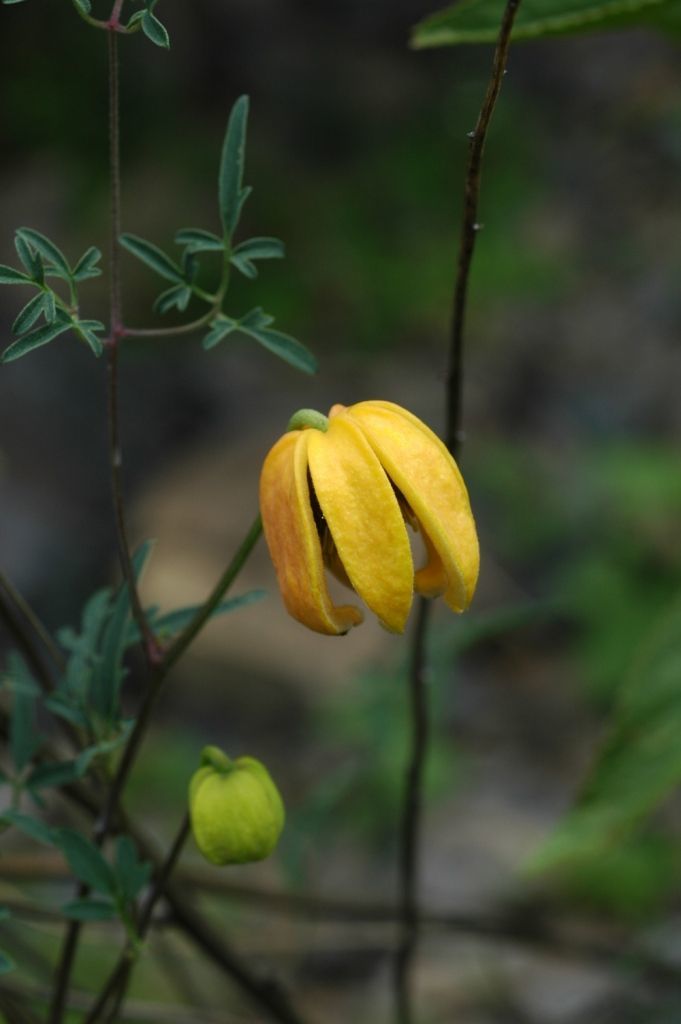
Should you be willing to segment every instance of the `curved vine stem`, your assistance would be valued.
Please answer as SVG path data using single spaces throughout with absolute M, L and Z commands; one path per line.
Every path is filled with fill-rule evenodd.
M 419 849 L 422 812 L 422 785 L 428 749 L 429 719 L 426 683 L 426 654 L 429 611 L 425 599 L 420 599 L 417 620 L 412 639 L 409 684 L 412 729 L 410 754 L 405 783 L 400 851 L 399 902 L 401 933 L 394 964 L 395 1018 L 398 1024 L 413 1024 L 413 964 L 417 945 L 419 924 L 418 900 Z M 497 41 L 490 78 L 475 129 L 470 135 L 470 148 L 465 181 L 464 207 L 457 272 L 455 280 L 446 404 L 446 443 L 453 456 L 458 459 L 462 443 L 464 327 L 470 271 L 476 238 L 480 228 L 477 218 L 485 140 L 505 72 L 512 30 L 520 0 L 507 0 Z

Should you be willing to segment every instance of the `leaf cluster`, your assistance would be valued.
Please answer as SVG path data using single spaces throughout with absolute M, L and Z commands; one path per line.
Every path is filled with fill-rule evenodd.
M 72 919 L 84 921 L 104 920 L 119 916 L 134 937 L 134 907 L 136 899 L 149 881 L 152 869 L 151 863 L 140 858 L 134 842 L 129 836 L 121 835 L 116 839 L 113 857 L 110 862 L 92 840 L 71 828 L 52 828 L 36 818 L 9 808 L 0 817 L 0 823 L 6 827 L 14 826 L 35 841 L 55 848 L 61 852 L 74 876 L 98 895 L 67 902 L 61 908 L 63 914 Z
M 34 229 L 23 227 L 16 230 L 14 242 L 21 269 L 0 264 L 0 285 L 30 286 L 36 292 L 19 312 L 12 325 L 12 333 L 16 339 L 3 352 L 0 362 L 11 362 L 71 331 L 89 346 L 95 356 L 101 355 L 103 348 L 99 333 L 105 329 L 101 321 L 81 318 L 79 311 L 78 290 L 81 283 L 102 274 L 98 264 L 101 258 L 101 251 L 92 245 L 72 267 L 61 249 L 45 235 Z M 68 290 L 68 299 L 64 299 L 52 286 L 49 279 L 55 279 L 64 283 Z
M 199 227 L 180 228 L 175 235 L 175 242 L 182 250 L 178 260 L 151 242 L 134 234 L 126 233 L 119 238 L 123 247 L 171 285 L 155 299 L 154 309 L 162 314 L 174 309 L 184 312 L 193 298 L 208 304 L 209 310 L 197 323 L 209 328 L 203 339 L 204 349 L 212 348 L 231 334 L 238 332 L 256 341 L 271 352 L 303 372 L 314 373 L 317 367 L 316 359 L 299 341 L 273 327 L 274 318 L 258 306 L 239 316 L 230 315 L 223 310 L 232 268 L 250 280 L 258 278 L 258 261 L 283 258 L 285 251 L 283 242 L 273 237 L 255 236 L 236 243 L 235 238 L 244 205 L 252 190 L 243 183 L 249 98 L 242 96 L 236 101 L 230 115 L 224 140 L 218 177 L 218 208 L 222 230 L 221 234 Z M 207 254 L 220 260 L 220 279 L 216 290 L 209 292 L 198 284 L 202 257 Z
M 134 32 L 141 28 L 145 35 L 156 45 L 162 48 L 169 49 L 170 42 L 167 29 L 154 12 L 158 0 L 136 0 L 142 4 L 142 9 L 134 13 L 125 25 L 118 30 L 128 33 Z M 109 29 L 108 21 L 100 21 L 92 16 L 92 0 L 71 0 L 77 13 L 91 26 L 102 29 Z M 3 5 L 12 5 L 24 2 L 24 0 L 0 0 Z
M 171 46 L 167 29 L 154 13 L 157 0 L 142 0 L 143 9 L 134 13 L 125 26 L 130 30 L 139 25 L 146 36 L 156 45 L 167 50 Z M 90 0 L 78 0 L 79 3 L 86 3 L 89 7 Z
M 25 794 L 39 813 L 44 808 L 46 791 L 71 784 L 90 776 L 105 777 L 111 773 L 112 759 L 126 742 L 135 723 L 122 717 L 121 688 L 127 672 L 125 657 L 130 647 L 139 641 L 139 631 L 133 619 L 128 586 L 124 584 L 116 590 L 106 587 L 95 592 L 84 605 L 79 628 L 64 627 L 55 636 L 67 656 L 54 690 L 45 695 L 23 656 L 10 651 L 0 683 L 10 704 L 8 753 L 11 764 L 0 775 L 0 781 L 11 788 L 11 804 L 0 812 L 0 826 L 14 826 L 34 840 L 60 849 L 77 879 L 95 891 L 97 897 L 74 901 L 61 908 L 66 915 L 83 921 L 119 916 L 130 932 L 134 918 L 132 904 L 149 879 L 150 866 L 140 861 L 131 840 L 122 835 L 117 841 L 114 859 L 110 864 L 92 841 L 73 829 L 49 827 L 41 816 L 20 807 Z M 160 642 L 169 642 L 187 627 L 200 608 L 189 606 L 163 613 L 155 607 L 146 608 L 147 619 Z M 58 758 L 42 754 L 50 716 L 63 721 L 82 745 L 75 755 Z M 223 601 L 213 612 L 213 616 L 233 612 L 263 598 L 263 590 L 254 590 Z M 140 578 L 153 547 L 149 541 L 136 550 L 132 560 L 136 578 Z M 11 969 L 11 959 L 0 952 L 0 972 Z

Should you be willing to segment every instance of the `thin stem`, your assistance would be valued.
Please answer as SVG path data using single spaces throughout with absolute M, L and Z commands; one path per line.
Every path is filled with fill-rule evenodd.
M 49 1016 L 49 1024 L 61 1024 L 66 1005 L 72 972 L 80 936 L 81 922 L 73 921 L 68 926 L 58 965 L 55 986 Z M 87 886 L 80 884 L 77 891 L 76 898 L 81 899 L 88 895 L 89 890 Z
M 148 726 L 155 703 L 168 672 L 192 641 L 215 609 L 245 563 L 260 535 L 262 528 L 259 515 L 212 593 L 187 628 L 169 649 L 163 661 L 154 668 L 141 709 L 111 785 L 103 812 L 94 829 L 93 838 L 98 846 L 102 846 L 112 827 L 117 813 L 121 795 L 135 761 Z M 81 926 L 80 922 L 75 921 L 69 926 L 57 975 L 57 983 L 50 1024 L 61 1024 L 65 1000 L 78 942 Z M 79 891 L 79 898 L 83 898 L 88 892 Z
M 207 313 L 196 319 L 188 323 L 170 327 L 146 328 L 124 327 L 122 333 L 124 337 L 151 338 L 162 338 L 185 335 L 200 329 L 208 324 L 215 317 L 216 310 L 212 308 Z
M 153 670 L 144 700 L 113 780 L 103 814 L 95 830 L 95 840 L 101 844 L 110 830 L 117 811 L 121 794 L 129 776 L 148 726 L 154 706 L 169 670 L 181 656 L 208 620 L 235 579 L 251 553 L 262 531 L 261 520 L 258 516 L 213 591 L 188 625 L 166 652 L 162 660 Z
M 175 663 L 195 638 L 216 609 L 248 559 L 262 533 L 262 521 L 259 514 L 255 519 L 248 532 L 214 589 L 205 602 L 185 629 L 175 640 L 165 653 L 162 664 L 163 671 L 167 672 Z
M 40 622 L 27 604 L 5 575 L 0 573 L 0 614 L 16 644 L 23 653 L 44 690 L 49 692 L 53 687 L 52 677 L 39 652 L 34 634 L 47 646 L 52 655 L 54 651 L 60 655 L 59 667 L 62 667 L 61 653 L 55 648 L 51 639 Z
M 475 128 L 469 135 L 470 145 L 464 192 L 464 205 L 453 306 L 450 345 L 450 363 L 447 381 L 447 406 L 446 443 L 454 457 L 458 457 L 462 441 L 464 329 L 470 270 L 477 236 L 482 227 L 478 220 L 478 209 L 483 155 L 487 133 L 504 77 L 513 25 L 521 0 L 507 0 L 494 55 L 491 75 Z
M 267 1010 L 279 1024 L 303 1024 L 303 1020 L 290 1003 L 286 994 L 274 980 L 261 978 L 250 972 L 235 954 L 230 951 L 208 928 L 195 911 L 169 888 L 169 879 L 190 831 L 190 815 L 186 814 L 170 850 L 156 875 L 154 883 L 140 914 L 137 931 L 139 940 L 144 938 L 151 924 L 153 912 L 160 898 L 166 896 L 175 920 L 211 959 L 232 976 L 260 1007 Z M 137 950 L 129 943 L 114 968 L 96 1002 L 83 1024 L 94 1024 L 111 1003 L 105 1021 L 113 1022 L 123 1001 L 137 957 Z
M 428 750 L 429 723 L 427 695 L 425 683 L 426 641 L 428 625 L 428 609 L 425 601 L 421 599 L 413 637 L 409 677 L 412 731 L 411 749 L 404 795 L 399 875 L 401 935 L 395 960 L 394 977 L 396 1020 L 399 1024 L 413 1024 L 412 970 L 418 937 L 419 917 L 417 888 L 423 776 Z M 495 51 L 491 75 L 476 126 L 470 137 L 471 143 L 465 182 L 464 207 L 458 263 L 454 292 L 451 335 L 450 366 L 447 381 L 446 444 L 456 459 L 459 455 L 462 441 L 463 391 L 463 351 L 464 327 L 470 271 L 475 242 L 480 226 L 477 220 L 483 154 L 487 132 L 504 77 L 513 24 L 521 0 L 507 0 Z
M 139 946 L 129 942 L 117 962 L 92 1008 L 82 1024 L 95 1024 L 107 1007 L 108 1003 L 112 1003 L 107 1019 L 113 1020 L 126 995 L 134 965 L 137 959 Z M 186 813 L 170 850 L 158 871 L 146 900 L 141 910 L 137 924 L 137 938 L 140 943 L 144 938 L 152 921 L 152 915 L 156 905 L 163 894 L 169 878 L 176 864 L 190 831 L 190 821 L 188 813 Z
M 111 17 L 111 25 L 108 36 L 109 98 L 109 147 L 111 196 L 110 219 L 110 336 L 107 343 L 108 356 L 107 375 L 107 413 L 109 432 L 109 452 L 111 483 L 120 565 L 129 590 L 133 616 L 138 627 L 148 663 L 152 668 L 160 657 L 160 648 L 151 630 L 138 593 L 130 549 L 124 508 L 122 474 L 122 455 L 120 439 L 118 390 L 118 357 L 120 341 L 123 333 L 122 320 L 119 237 L 121 232 L 121 185 L 120 160 L 118 38 L 115 30 L 123 0 L 116 0 Z
M 120 254 L 118 241 L 121 231 L 121 184 L 120 161 L 120 127 L 119 96 L 120 90 L 118 52 L 118 41 L 116 32 L 110 29 L 107 35 L 108 43 L 109 123 L 110 214 L 110 257 L 109 298 L 112 335 L 114 339 L 121 325 Z M 111 18 L 117 11 L 115 7 Z
M 396 1005 L 396 1020 L 401 1024 L 409 1024 L 413 1020 L 412 1003 L 412 967 L 418 936 L 419 924 L 418 893 L 420 828 L 422 815 L 422 790 L 429 736 L 428 697 L 426 685 L 426 640 L 431 604 L 425 599 L 420 597 L 412 640 L 408 679 L 409 683 L 411 746 L 404 791 L 399 864 L 399 909 L 400 935 L 394 965 L 394 978 Z

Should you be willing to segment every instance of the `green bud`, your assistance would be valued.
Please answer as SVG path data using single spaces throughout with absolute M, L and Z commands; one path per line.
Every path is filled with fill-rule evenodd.
M 232 761 L 218 748 L 210 746 L 203 749 L 200 767 L 191 779 L 189 787 L 189 807 L 193 834 L 199 850 L 208 861 L 217 865 L 244 863 L 261 860 L 269 855 L 275 848 L 283 828 L 285 816 L 284 807 L 279 793 L 267 770 L 259 761 L 247 756 Z

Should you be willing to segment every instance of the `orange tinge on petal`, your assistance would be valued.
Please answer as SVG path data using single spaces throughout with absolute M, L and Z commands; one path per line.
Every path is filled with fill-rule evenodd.
M 451 609 L 459 613 L 469 606 L 476 586 L 479 568 L 479 549 L 477 535 L 466 488 L 457 465 L 444 444 L 425 424 L 406 410 L 392 403 L 383 401 L 367 401 L 349 407 L 347 413 L 361 428 L 383 467 L 414 513 L 425 543 L 427 555 L 426 565 L 415 573 L 414 584 L 416 592 L 430 597 L 442 594 Z
M 332 603 L 325 580 L 321 545 L 311 506 L 307 473 L 308 467 L 308 445 L 311 436 L 320 433 L 314 430 L 290 431 L 278 441 L 265 459 L 260 480 L 260 504 L 265 536 L 286 608 L 294 618 L 315 631 L 333 635 L 343 634 L 362 621 L 363 616 L 358 608 L 348 605 L 336 606 Z

